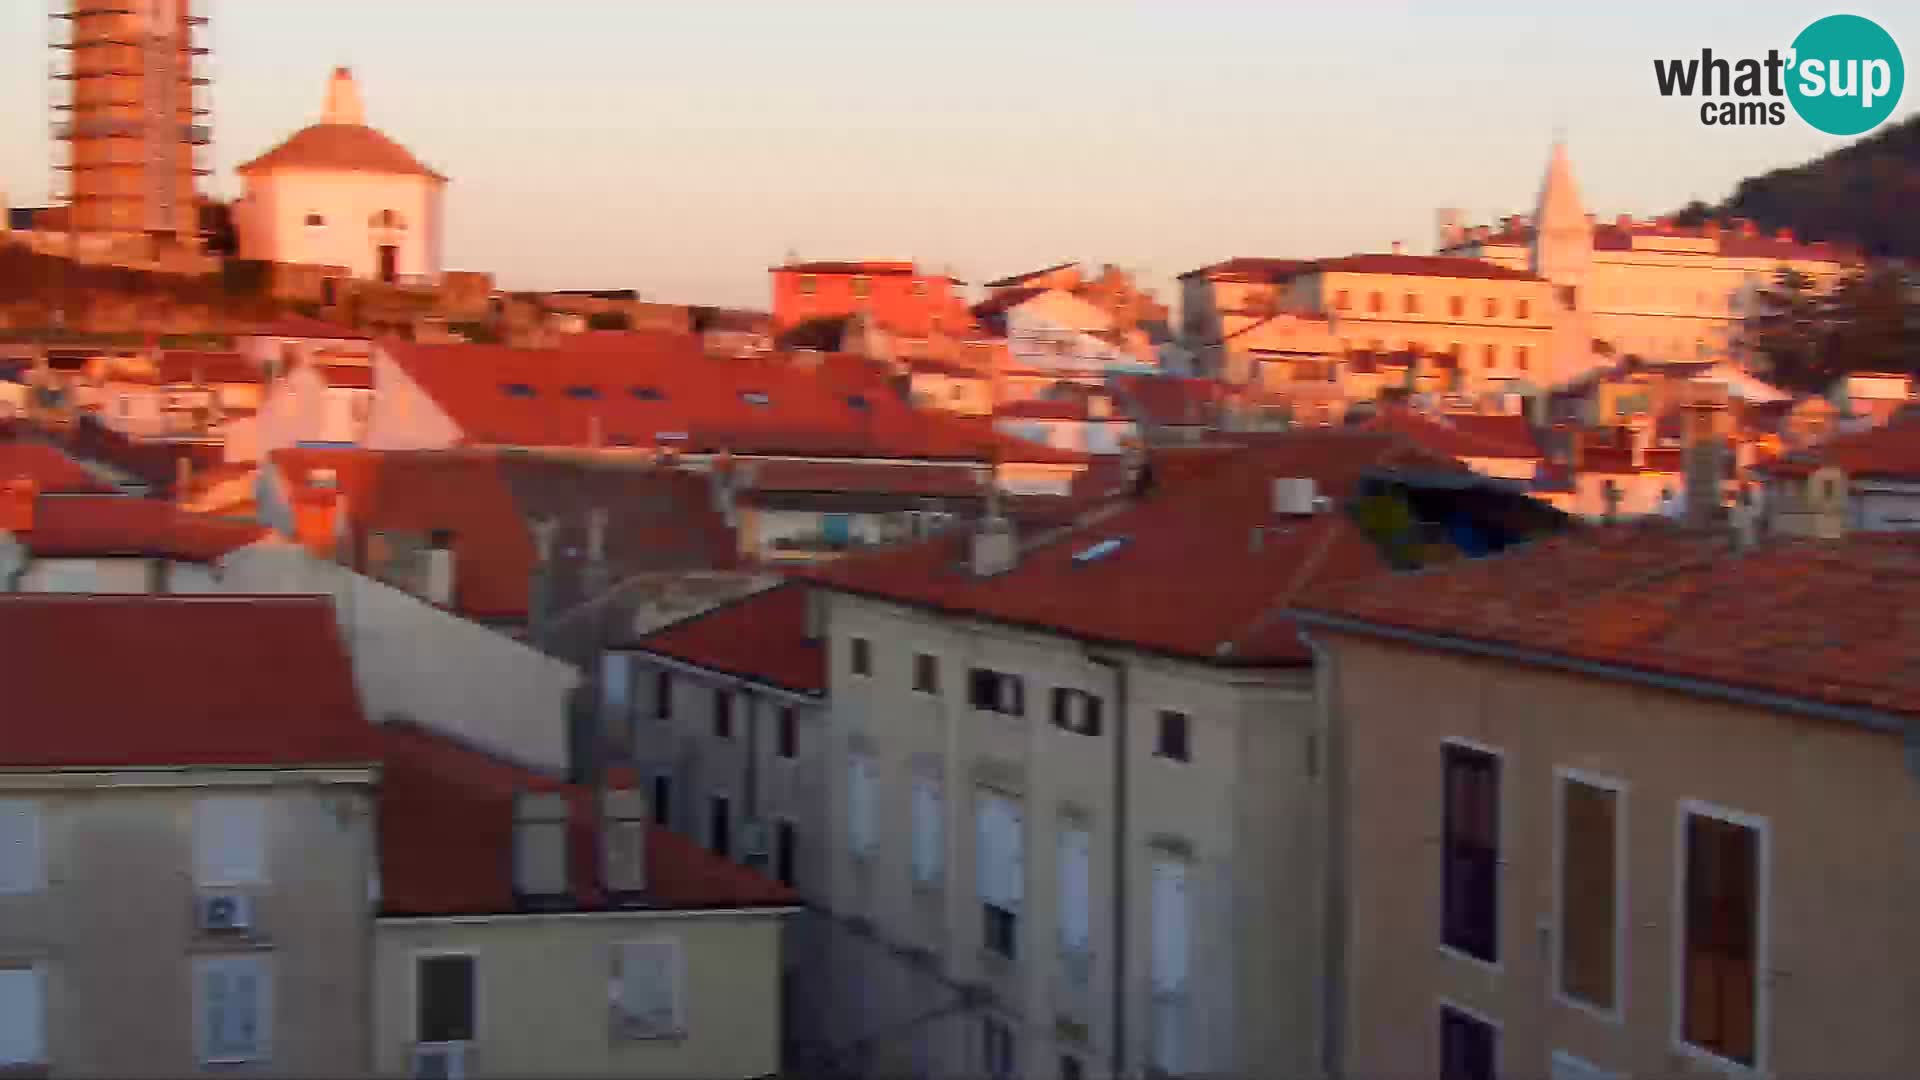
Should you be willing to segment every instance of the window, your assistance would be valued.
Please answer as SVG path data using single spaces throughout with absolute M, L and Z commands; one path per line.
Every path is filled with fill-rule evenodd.
M 793 822 L 786 820 L 779 820 L 775 827 L 774 871 L 777 880 L 790 887 L 796 885 L 797 831 Z
M 858 857 L 869 857 L 877 846 L 875 814 L 876 807 L 877 769 L 875 761 L 870 754 L 855 752 L 849 759 L 848 788 L 848 821 L 850 850 Z
M 1016 957 L 1018 949 L 1018 919 L 1024 896 L 1023 820 L 1019 804 L 1005 796 L 983 791 L 978 794 L 976 826 L 977 887 L 983 910 L 983 941 L 986 949 L 1008 959 Z
M 857 276 L 852 279 L 852 294 L 858 298 L 865 298 L 869 296 L 871 289 L 871 280 L 864 276 Z
M 683 1001 L 684 966 L 680 943 L 674 939 L 616 943 L 611 949 L 612 1017 L 615 1037 L 626 1039 L 653 1039 L 678 1037 L 685 1032 Z
M 1440 1080 L 1496 1080 L 1497 1033 L 1490 1023 L 1450 1006 L 1442 1005 L 1440 1013 Z
M 912 848 L 911 855 L 913 882 L 918 885 L 931 885 L 941 878 L 944 849 L 944 812 L 942 790 L 937 778 L 926 775 L 916 775 L 913 782 L 912 803 Z
M 863 637 L 852 637 L 850 641 L 850 669 L 853 674 L 865 677 L 871 677 L 872 663 L 870 641 Z
M 1515 304 L 1515 317 L 1519 320 L 1527 320 L 1530 316 L 1530 301 L 1523 299 L 1518 299 Z
M 1558 786 L 1557 888 L 1558 924 L 1556 989 L 1564 998 L 1610 1013 L 1617 1010 L 1618 960 L 1623 929 L 1620 920 L 1620 841 L 1623 831 L 1619 785 L 1562 770 Z
M 1020 677 L 982 668 L 971 669 L 969 681 L 969 701 L 973 708 L 1024 717 L 1024 682 Z
M 655 715 L 657 719 L 666 720 L 671 718 L 672 710 L 674 679 L 670 671 L 660 670 L 655 675 Z
M 1102 699 L 1092 694 L 1073 688 L 1056 687 L 1053 691 L 1051 716 L 1053 725 L 1067 732 L 1087 736 L 1097 736 L 1101 733 L 1102 717 Z
M 812 275 L 802 275 L 798 281 L 798 286 L 799 290 L 802 294 L 811 295 L 815 293 L 817 289 L 817 278 Z
M 1369 294 L 1368 306 L 1368 310 L 1373 313 L 1380 313 L 1383 309 L 1383 297 L 1381 293 L 1376 291 Z
M 1075 985 L 1087 986 L 1091 979 L 1090 886 L 1091 833 L 1085 826 L 1064 826 L 1059 834 L 1059 928 L 1062 970 Z
M 477 1033 L 476 958 L 471 954 L 425 954 L 416 957 L 415 976 L 416 994 L 416 1041 L 423 1043 L 474 1042 Z
M 1515 355 L 1515 365 L 1518 370 L 1524 371 L 1529 370 L 1530 350 L 1528 346 L 1516 346 L 1514 351 Z
M 1343 311 L 1350 309 L 1350 295 L 1349 291 L 1345 289 L 1336 291 L 1335 298 L 1335 309 Z
M 0 1070 L 12 1066 L 43 1064 L 45 1059 L 45 1006 L 44 981 L 39 970 L 30 966 L 0 967 Z
M 1084 1070 L 1082 1064 L 1076 1057 L 1069 1055 L 1063 1055 L 1060 1060 L 1060 1080 L 1084 1080 Z
M 1156 754 L 1161 757 L 1182 762 L 1190 761 L 1190 718 L 1187 713 L 1171 710 L 1161 710 L 1158 715 L 1156 743 Z
M 376 229 L 404 229 L 405 225 L 401 216 L 391 209 L 387 209 L 372 215 L 369 221 L 370 227 Z
M 323 215 L 311 212 L 305 215 L 305 225 L 310 228 L 320 228 L 325 226 L 325 219 Z
M 1689 802 L 1682 810 L 1682 872 L 1680 1037 L 1684 1044 L 1725 1060 L 1751 1067 L 1757 1066 L 1759 999 L 1760 935 L 1764 914 L 1761 895 L 1766 856 L 1762 826 L 1758 821 Z
M 916 653 L 914 660 L 914 669 L 913 686 L 916 691 L 927 694 L 939 694 L 939 677 L 938 661 L 935 656 L 923 653 Z
M 1442 940 L 1445 945 L 1487 963 L 1497 963 L 1497 888 L 1499 844 L 1500 761 L 1494 754 L 1454 742 L 1443 745 L 1443 891 Z
M 1497 346 L 1489 344 L 1483 347 L 1484 367 L 1490 369 L 1497 367 Z
M 1017 1065 L 1015 1040 L 1012 1028 L 1006 1023 L 993 1016 L 983 1017 L 983 1060 L 985 1075 L 992 1080 L 1011 1080 L 1016 1074 Z
M 924 296 L 927 290 L 925 281 L 920 279 L 913 279 L 911 283 L 911 291 L 913 296 Z
M 672 777 L 665 773 L 657 773 L 652 778 L 652 809 L 654 822 L 662 827 L 671 827 L 673 818 L 672 809 Z
M 250 796 L 217 796 L 199 799 L 194 806 L 194 849 L 196 884 L 203 886 L 225 886 L 255 884 L 266 881 L 265 821 L 266 799 Z
M 1404 294 L 1403 299 L 1403 308 L 1406 313 L 1420 313 L 1420 302 L 1417 294 L 1409 292 Z
M 714 737 L 722 739 L 731 739 L 733 735 L 733 710 L 734 698 L 732 692 L 726 689 L 714 689 L 713 694 L 713 711 L 712 724 Z
M 0 801 L 0 894 L 19 894 L 36 892 L 41 888 L 44 878 L 44 860 L 40 806 L 35 800 L 7 799 Z
M 797 711 L 792 707 L 782 707 L 778 715 L 777 753 L 780 758 L 789 760 L 796 759 L 798 755 L 798 724 Z
M 1190 960 L 1190 912 L 1188 892 L 1188 864 L 1181 858 L 1159 857 L 1152 864 L 1150 907 L 1151 930 L 1150 975 L 1153 994 L 1152 1048 L 1154 1064 L 1165 1073 L 1176 1074 L 1186 1071 L 1189 1024 L 1188 979 Z
M 195 1022 L 200 1060 L 205 1063 L 263 1062 L 269 1059 L 272 1006 L 268 961 L 260 956 L 201 957 L 195 961 Z
M 1452 317 L 1458 318 L 1464 316 L 1465 304 L 1465 298 L 1457 295 L 1450 298 L 1449 303 L 1449 312 Z
M 731 857 L 732 851 L 731 799 L 723 794 L 714 794 L 710 796 L 708 834 L 708 846 L 711 851 L 724 857 Z
M 1488 318 L 1494 318 L 1498 316 L 1500 306 L 1497 298 L 1489 297 L 1484 300 L 1484 315 Z

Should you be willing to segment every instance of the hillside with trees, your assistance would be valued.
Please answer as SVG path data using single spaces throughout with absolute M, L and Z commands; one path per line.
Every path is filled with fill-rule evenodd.
M 1881 258 L 1920 259 L 1920 163 L 1920 115 L 1915 115 L 1805 164 L 1779 169 L 1743 180 L 1728 199 L 1716 206 L 1695 201 L 1676 215 L 1681 224 L 1697 224 L 1708 219 L 1747 218 L 1768 231 L 1787 227 L 1804 240 L 1840 242 Z

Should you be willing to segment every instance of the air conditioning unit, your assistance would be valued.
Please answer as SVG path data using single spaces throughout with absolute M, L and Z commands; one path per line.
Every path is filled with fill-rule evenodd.
M 235 932 L 249 930 L 253 924 L 253 906 L 251 897 L 243 894 L 221 893 L 201 895 L 198 899 L 198 925 L 201 930 L 209 932 Z
M 416 1044 L 413 1054 L 412 1067 L 409 1075 L 417 1080 L 463 1080 L 468 1072 L 471 1044 L 462 1042 Z

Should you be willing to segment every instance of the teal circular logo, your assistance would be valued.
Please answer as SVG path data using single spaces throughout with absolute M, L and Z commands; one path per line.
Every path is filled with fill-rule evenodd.
M 1892 37 L 1874 21 L 1855 15 L 1834 15 L 1820 19 L 1804 29 L 1793 42 L 1787 94 L 1798 115 L 1815 128 L 1828 134 L 1844 136 L 1866 132 L 1888 118 L 1900 99 L 1904 83 L 1904 66 L 1899 48 Z

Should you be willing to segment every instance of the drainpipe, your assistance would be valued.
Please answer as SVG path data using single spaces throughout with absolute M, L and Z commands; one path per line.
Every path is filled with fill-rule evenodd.
M 1113 848 L 1112 1039 L 1113 1075 L 1117 1078 L 1126 1076 L 1128 1067 L 1127 1027 L 1128 933 L 1128 837 L 1129 687 L 1127 666 L 1122 661 L 1108 657 L 1090 656 L 1090 663 L 1109 669 L 1112 675 L 1114 707 Z

